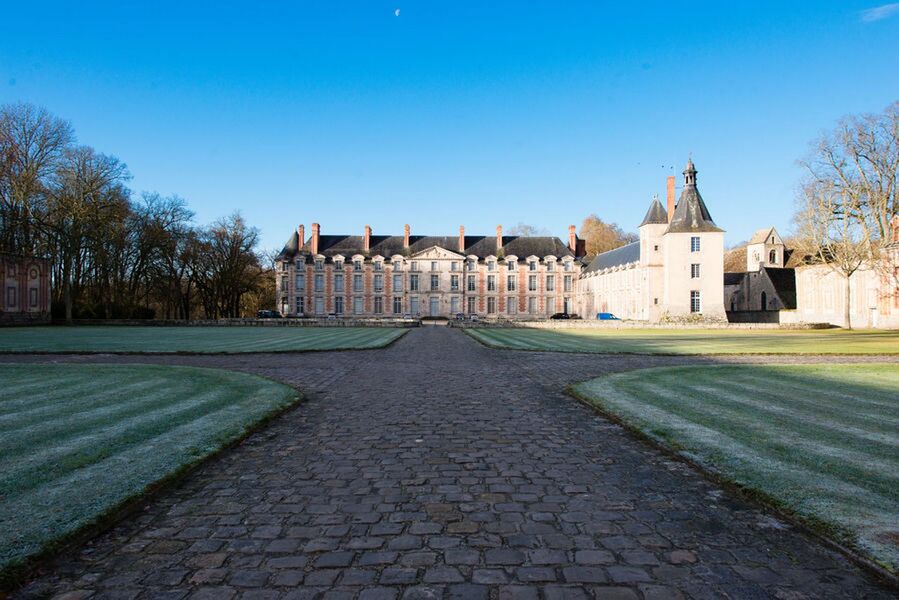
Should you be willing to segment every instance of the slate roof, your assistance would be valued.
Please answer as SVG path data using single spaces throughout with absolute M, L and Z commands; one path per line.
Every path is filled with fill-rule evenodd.
M 370 236 L 370 252 L 364 252 L 364 237 L 347 235 L 320 235 L 318 252 L 328 258 L 339 254 L 348 257 L 358 254 L 370 256 L 380 255 L 386 258 L 396 255 L 410 256 L 432 247 L 436 246 L 458 253 L 458 236 L 409 236 L 410 246 L 408 250 L 404 249 L 404 236 Z M 513 236 L 503 236 L 502 256 L 514 255 L 522 259 L 533 255 L 541 258 L 551 255 L 559 258 L 575 255 L 558 237 L 544 236 L 535 237 Z M 466 256 L 473 255 L 481 259 L 497 254 L 496 236 L 465 236 L 465 250 L 460 253 Z M 295 257 L 302 251 L 307 253 L 311 251 L 311 237 L 300 248 L 297 235 L 295 231 L 288 240 L 278 257 L 280 259 Z
M 651 224 L 668 224 L 668 215 L 666 210 L 657 197 L 654 197 L 644 218 L 640 225 L 640 227 Z
M 745 272 L 724 272 L 724 285 L 737 285 L 741 284 L 746 274 Z
M 696 182 L 696 171 L 690 159 L 684 172 L 685 184 L 668 227 L 665 233 L 696 232 L 719 232 L 724 231 L 716 226 L 698 190 Z
M 595 272 L 600 270 L 636 262 L 640 260 L 640 242 L 634 242 L 624 246 L 602 253 L 593 258 L 593 259 L 585 270 L 585 273 Z
M 795 273 L 795 269 L 789 268 L 784 268 L 762 267 L 772 283 L 785 307 L 789 309 L 795 309 L 797 306 Z

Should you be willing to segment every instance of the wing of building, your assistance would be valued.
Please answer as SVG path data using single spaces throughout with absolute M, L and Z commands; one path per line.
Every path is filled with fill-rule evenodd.
M 42 258 L 18 256 L 7 254 L 0 254 L 0 284 L 2 284 L 3 296 L 0 302 L 0 324 L 22 324 L 50 322 L 50 271 L 48 261 Z

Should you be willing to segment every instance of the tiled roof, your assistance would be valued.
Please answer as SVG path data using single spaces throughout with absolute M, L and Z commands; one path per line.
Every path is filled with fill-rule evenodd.
M 652 224 L 668 224 L 668 215 L 666 210 L 656 196 L 652 201 L 648 210 L 643 220 L 640 225 L 641 226 Z
M 693 166 L 692 160 L 690 160 L 684 173 L 685 177 L 685 184 L 667 229 L 665 233 L 698 232 L 718 232 L 722 231 L 714 222 L 698 190 L 696 182 L 696 171 Z
M 593 258 L 593 259 L 585 270 L 586 274 L 592 272 L 636 262 L 640 260 L 640 242 L 634 242 L 624 246 L 602 253 Z

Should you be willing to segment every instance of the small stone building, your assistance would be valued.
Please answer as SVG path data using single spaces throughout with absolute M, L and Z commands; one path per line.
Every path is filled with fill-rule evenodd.
M 753 320 L 748 314 L 738 319 L 734 313 L 771 312 L 796 308 L 796 280 L 795 269 L 785 266 L 790 254 L 776 228 L 771 227 L 756 231 L 745 248 L 745 271 L 725 272 L 725 306 L 731 320 L 742 320 L 777 321 L 776 314 L 768 315 L 758 315 Z
M 0 254 L 0 282 L 2 293 L 0 300 L 0 325 L 42 323 L 50 321 L 50 273 L 49 262 L 45 259 L 4 254 Z

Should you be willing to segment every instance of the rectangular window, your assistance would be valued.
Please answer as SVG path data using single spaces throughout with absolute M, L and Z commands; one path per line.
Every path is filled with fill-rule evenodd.
M 314 267 L 316 271 L 323 271 L 324 269 L 324 260 L 320 259 L 316 259 L 314 263 Z
M 433 290 L 438 290 L 439 288 L 439 275 L 433 273 L 430 277 L 430 289 Z
M 363 276 L 360 274 L 354 274 L 353 279 L 353 291 L 358 292 L 363 291 Z
M 305 290 L 305 275 L 298 273 L 295 279 L 295 286 L 298 293 L 303 293 Z
M 517 261 L 513 260 L 509 260 L 508 262 L 507 260 L 507 269 L 510 270 L 517 270 Z
M 353 270 L 361 273 L 363 265 L 363 261 L 361 260 L 354 260 L 353 263 Z
M 476 298 L 474 297 L 468 297 L 467 299 L 468 309 L 468 313 L 471 314 L 475 314 L 476 312 Z
M 334 279 L 334 286 L 335 292 L 344 292 L 344 274 L 335 274 Z
M 379 260 L 380 261 L 375 261 L 373 264 L 374 271 L 382 271 L 383 269 L 383 262 Z
M 358 315 L 363 313 L 363 297 L 353 297 L 353 310 L 354 314 Z
M 554 276 L 552 275 L 547 275 L 546 278 L 546 291 L 554 291 Z
M 419 315 L 419 298 L 416 296 L 412 296 L 410 299 L 410 313 L 414 316 Z
M 487 290 L 490 291 L 496 291 L 496 276 L 494 275 L 488 275 L 487 280 Z
M 549 315 L 555 314 L 555 298 L 546 298 L 546 313 Z
M 394 260 L 393 263 L 393 270 L 398 271 L 402 269 L 402 261 L 400 260 Z
M 383 281 L 383 274 L 375 274 L 373 278 L 373 287 L 375 292 L 379 292 L 383 291 L 384 284 Z
M 701 313 L 702 309 L 701 302 L 701 292 L 695 290 L 690 292 L 690 309 L 691 313 Z
M 453 261 L 452 263 L 451 261 L 451 270 L 452 272 L 456 272 L 460 269 L 458 269 L 459 264 L 457 261 Z
M 565 275 L 563 281 L 563 292 L 572 292 L 572 275 Z M 569 262 L 565 265 L 570 264 Z
M 700 276 L 700 264 L 693 263 L 695 264 L 691 264 L 691 278 L 699 278 Z
M 417 272 L 418 270 L 418 262 L 416 261 L 411 261 L 411 265 L 410 270 L 414 272 Z
M 459 275 L 451 275 L 451 280 L 450 284 L 451 291 L 458 291 L 459 289 Z M 452 311 L 455 312 L 457 311 Z
M 546 270 L 549 271 L 554 271 L 555 261 L 547 261 L 546 264 Z
M 393 274 L 393 291 L 402 291 L 402 274 Z
M 468 275 L 467 280 L 467 291 L 472 292 L 476 291 L 476 279 L 475 275 Z
M 402 314 L 402 297 L 396 295 L 393 299 L 393 314 Z
M 431 264 L 431 271 L 437 271 L 438 269 L 438 262 L 436 261 L 432 261 Z
M 468 265 L 468 270 L 475 270 L 476 266 L 476 260 L 472 259 L 468 259 L 467 263 Z
M 488 271 L 495 271 L 496 269 L 496 262 L 494 261 L 490 261 L 487 263 Z
M 334 299 L 334 304 L 335 312 L 338 316 L 344 313 L 344 298 L 341 296 L 336 296 Z
M 563 312 L 567 314 L 571 314 L 573 312 L 572 310 L 571 303 L 571 299 L 567 297 L 563 298 Z
M 515 291 L 516 287 L 516 282 L 517 276 L 514 274 L 509 274 L 507 277 L 507 291 Z
M 537 298 L 531 296 L 528 300 L 528 313 L 532 315 L 537 313 Z
M 695 236 L 691 237 L 691 252 L 699 252 L 701 247 L 700 246 L 700 239 L 698 236 Z
M 419 275 L 413 273 L 410 277 L 410 291 L 419 291 Z
M 304 313 L 304 299 L 301 295 L 296 298 L 296 314 L 299 315 L 303 315 Z
M 488 297 L 490 298 L 487 298 L 487 313 L 490 314 L 495 314 L 496 312 L 496 299 L 492 297 Z
M 564 271 L 569 272 L 573 269 L 573 265 L 572 261 L 566 261 L 564 264 Z
M 288 291 L 288 277 L 285 275 L 281 277 L 280 285 L 280 289 L 283 293 Z
M 530 272 L 531 271 L 536 271 L 538 265 L 536 261 L 530 261 L 528 264 Z
M 289 268 L 289 263 L 286 261 L 285 261 L 281 263 L 281 269 L 283 272 L 287 272 Z
M 506 305 L 507 305 L 507 315 L 513 315 L 517 314 L 517 300 L 513 297 L 508 297 Z
M 383 297 L 377 295 L 374 299 L 374 314 L 383 314 Z
M 530 275 L 528 278 L 528 291 L 537 291 L 537 276 L 535 275 Z
M 315 274 L 314 279 L 314 292 L 324 292 L 324 278 L 323 274 Z
M 315 297 L 315 313 L 320 315 L 324 313 L 324 299 L 320 297 Z
M 458 296 L 452 296 L 450 299 L 450 312 L 452 316 L 459 312 L 459 304 L 460 300 Z
M 11 308 L 15 307 L 17 303 L 17 288 L 12 286 L 7 288 L 7 306 Z

